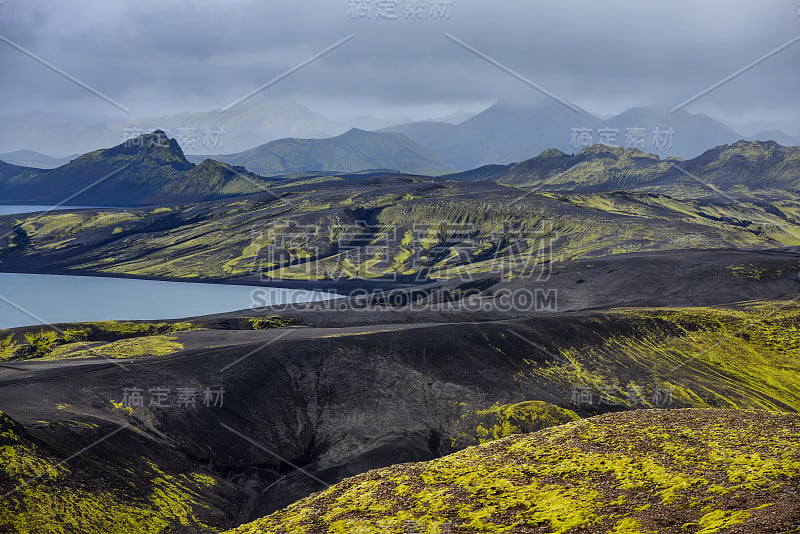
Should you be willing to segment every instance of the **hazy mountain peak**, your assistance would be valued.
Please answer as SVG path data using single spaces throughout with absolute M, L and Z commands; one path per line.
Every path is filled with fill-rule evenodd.
M 429 119 L 429 121 L 442 122 L 449 123 L 455 125 L 463 122 L 471 118 L 476 115 L 476 113 L 464 111 L 465 110 L 459 110 L 455 112 L 445 116 Z
M 370 132 L 360 128 L 355 127 L 351 128 L 340 136 L 338 137 L 347 136 L 360 136 L 364 135 L 375 134 L 375 132 Z
M 452 169 L 439 161 L 422 146 L 400 133 L 373 132 L 357 128 L 352 128 L 346 132 L 337 136 L 323 139 L 309 139 L 275 140 L 244 152 L 214 157 L 220 161 L 240 165 L 263 176 L 319 171 L 334 172 L 357 172 L 370 169 L 390 169 L 415 174 L 442 174 Z
M 800 146 L 800 136 L 793 136 L 781 130 L 769 130 L 757 133 L 749 138 L 751 140 L 756 140 L 765 141 L 770 140 L 775 141 L 779 144 L 785 146 Z
M 42 169 L 51 169 L 62 165 L 79 156 L 79 154 L 75 154 L 61 158 L 57 158 L 44 154 L 29 150 L 20 150 L 7 153 L 0 154 L 0 160 L 14 165 Z

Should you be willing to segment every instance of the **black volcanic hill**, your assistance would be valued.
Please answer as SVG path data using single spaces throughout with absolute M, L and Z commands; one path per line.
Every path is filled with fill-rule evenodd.
M 219 160 L 234 165 L 242 165 L 254 172 L 264 175 L 274 175 L 316 171 L 355 172 L 373 169 L 390 169 L 404 173 L 430 175 L 438 175 L 449 171 L 453 168 L 440 162 L 427 149 L 400 133 L 390 133 L 370 132 L 354 128 L 336 137 L 321 139 L 304 139 L 290 138 L 276 140 L 237 154 L 214 156 Z
M 800 406 L 797 335 L 800 306 L 791 300 L 749 302 L 716 307 L 635 307 L 499 318 L 489 311 L 425 309 L 412 313 L 384 306 L 278 311 L 273 308 L 161 323 L 111 321 L 60 326 L 64 334 L 48 345 L 36 326 L 2 332 L 7 361 L 0 370 L 0 439 L 5 461 L 0 465 L 0 491 L 7 493 L 36 476 L 29 486 L 0 502 L 0 522 L 7 532 L 105 534 L 115 532 L 215 532 L 263 516 L 342 479 L 392 464 L 433 460 L 469 446 L 601 413 L 627 411 L 599 419 L 610 423 L 597 433 L 596 418 L 553 429 L 565 438 L 526 447 L 525 465 L 500 456 L 494 466 L 525 478 L 508 485 L 474 453 L 504 446 L 502 441 L 462 452 L 464 462 L 434 461 L 427 487 L 414 482 L 419 499 L 437 490 L 444 503 L 463 503 L 468 495 L 486 496 L 513 509 L 564 502 L 540 497 L 572 486 L 572 496 L 606 516 L 627 509 L 645 520 L 682 515 L 682 523 L 699 519 L 712 503 L 738 510 L 762 505 L 749 500 L 754 491 L 778 510 L 797 508 L 797 416 L 773 412 L 796 412 Z M 558 265 L 565 295 L 581 274 L 600 287 L 624 283 L 628 297 L 638 300 L 644 287 L 659 300 L 699 306 L 796 289 L 797 252 L 680 252 Z M 168 409 L 151 405 L 125 406 L 123 388 L 158 389 L 174 385 L 224 387 L 224 405 L 179 407 L 171 394 Z M 362 486 L 353 499 L 338 499 L 339 511 L 359 512 L 405 494 L 392 488 L 381 496 Z M 344 529 L 302 528 L 305 515 L 295 515 L 299 526 L 283 523 L 242 527 L 241 533 L 358 532 Z M 675 389 L 668 404 L 649 395 L 632 399 L 619 384 Z M 744 281 L 730 268 L 755 263 L 783 274 Z M 450 475 L 488 488 L 469 495 L 438 477 Z M 631 411 L 645 407 L 702 409 L 704 418 L 693 421 L 681 416 L 688 411 Z M 122 367 L 86 353 L 86 345 L 120 360 Z M 587 403 L 574 398 L 576 386 L 594 393 Z M 167 340 L 175 351 L 165 357 L 152 353 Z M 592 299 L 577 306 L 598 305 L 597 291 L 578 289 Z M 417 504 L 420 515 L 444 510 Z M 737 532 L 790 532 L 755 527 Z M 504 530 L 508 532 L 556 532 L 552 529 Z M 498 532 L 464 527 L 451 532 Z M 415 501 L 378 512 L 378 518 Z M 534 484 L 543 491 L 517 494 Z M 69 345 L 66 334 L 84 341 Z M 480 294 L 491 298 L 491 286 Z
M 6 202 L 45 203 L 61 202 L 72 197 L 66 204 L 87 204 L 105 206 L 118 206 L 200 201 L 259 191 L 258 183 L 264 179 L 245 170 L 211 160 L 195 165 L 187 160 L 176 140 L 168 138 L 158 130 L 150 134 L 145 134 L 112 148 L 97 150 L 83 155 L 56 169 L 44 170 L 12 166 L 4 163 L 0 167 L 0 189 Z
M 799 477 L 791 459 L 799 454 L 800 420 L 796 414 L 687 409 L 683 410 L 644 410 L 599 416 L 493 442 L 425 463 L 406 463 L 352 477 L 266 517 L 230 530 L 227 534 L 352 532 L 565 533 L 597 534 L 620 533 L 796 533 L 800 503 L 796 496 Z M 387 530 L 383 525 L 412 525 L 404 530 Z M 742 466 L 747 465 L 747 482 L 743 483 Z

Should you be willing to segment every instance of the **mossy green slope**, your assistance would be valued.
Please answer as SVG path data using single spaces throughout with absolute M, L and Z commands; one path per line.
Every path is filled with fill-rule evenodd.
M 468 412 L 462 415 L 451 438 L 451 446 L 455 449 L 461 449 L 471 445 L 480 444 L 512 435 L 517 434 L 527 433 L 573 421 L 578 420 L 579 416 L 573 411 L 540 401 L 527 401 L 519 403 L 502 405 L 495 405 L 486 409 Z
M 583 191 L 637 188 L 661 180 L 671 166 L 670 160 L 660 160 L 657 156 L 632 149 L 595 145 L 582 149 L 579 154 L 571 156 L 557 150 L 546 150 L 536 157 L 512 166 L 494 180 L 504 183 L 549 190 L 576 190 Z
M 425 463 L 402 464 L 353 477 L 264 518 L 229 531 L 237 534 L 276 533 L 366 533 L 439 532 L 580 533 L 737 532 L 789 532 L 800 528 L 800 416 L 735 410 L 680 410 L 646 410 L 602 415 L 529 434 L 509 437 Z
M 669 391 L 673 402 L 681 406 L 755 409 L 800 412 L 800 306 L 793 301 L 742 303 L 737 309 L 705 308 L 621 309 L 595 315 L 580 323 L 581 333 L 575 332 L 576 325 L 564 330 L 559 341 L 551 340 L 547 348 L 561 358 L 546 367 L 535 365 L 518 376 L 519 380 L 535 384 L 544 381 L 562 385 L 565 392 L 583 388 L 593 393 L 596 402 L 600 396 L 606 405 L 632 407 L 631 400 L 642 405 L 657 407 L 652 390 Z
M 172 336 L 166 335 L 199 328 L 191 323 L 174 321 L 157 323 L 141 321 L 100 321 L 96 322 L 71 324 L 61 329 L 54 329 L 50 327 L 35 327 L 0 330 L 0 361 L 31 359 L 40 359 L 49 360 L 80 357 L 131 358 L 149 356 L 168 355 L 184 347 Z
M 212 321 L 202 324 L 179 320 L 159 322 L 137 321 L 105 321 L 44 326 L 21 327 L 0 331 L 0 361 L 31 360 L 55 360 L 69 358 L 136 358 L 167 355 L 183 349 L 183 345 L 175 334 L 201 329 L 232 330 L 261 330 L 294 326 L 298 321 L 297 317 L 267 316 L 239 317 L 220 323 Z
M 651 193 L 529 193 L 495 184 L 447 182 L 418 178 L 398 177 L 358 181 L 324 182 L 280 189 L 280 198 L 267 194 L 189 206 L 24 215 L 0 218 L 0 257 L 4 268 L 24 272 L 30 269 L 184 279 L 235 279 L 264 273 L 267 278 L 296 280 L 334 278 L 379 278 L 444 279 L 501 271 L 519 274 L 534 264 L 648 251 L 727 248 L 750 249 L 800 245 L 800 202 L 793 197 L 766 200 L 755 197 L 735 204 L 691 200 Z
M 47 447 L 30 439 L 24 429 L 0 411 L 0 531 L 22 534 L 71 534 L 77 532 L 92 534 L 142 534 L 174 532 L 217 532 L 207 521 L 219 522 L 221 514 L 210 505 L 219 503 L 219 498 L 211 495 L 218 482 L 215 478 L 199 472 L 167 473 L 152 461 L 122 456 L 110 464 L 102 465 L 98 458 L 88 459 L 92 452 L 70 461 L 59 461 L 47 451 Z M 108 428 L 102 429 L 95 424 L 67 421 L 59 423 L 62 439 L 75 433 L 94 434 L 101 442 L 112 436 Z

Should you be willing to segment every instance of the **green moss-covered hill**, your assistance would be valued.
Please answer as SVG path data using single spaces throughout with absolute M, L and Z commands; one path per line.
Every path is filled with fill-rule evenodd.
M 90 152 L 52 170 L 31 169 L 0 164 L 0 193 L 5 202 L 42 203 L 60 203 L 84 205 L 123 206 L 177 202 L 190 202 L 258 192 L 265 187 L 266 180 L 241 168 L 207 159 L 198 165 L 189 162 L 175 139 L 168 139 L 161 130 L 149 134 L 145 134 L 114 147 Z
M 0 165 L 0 193 L 7 201 L 54 202 L 65 200 L 83 205 L 115 205 L 168 204 L 159 207 L 77 211 L 0 217 L 0 258 L 3 270 L 22 272 L 78 272 L 180 279 L 234 279 L 263 274 L 271 279 L 389 279 L 432 280 L 502 272 L 519 274 L 533 264 L 647 251 L 727 248 L 750 249 L 800 245 L 800 148 L 746 140 L 716 148 L 679 165 L 635 150 L 600 146 L 588 147 L 574 156 L 551 149 L 496 176 L 482 176 L 499 182 L 451 180 L 399 174 L 329 175 L 322 173 L 269 179 L 208 159 L 195 166 L 186 160 L 177 143 L 156 132 L 113 148 L 88 153 L 55 170 L 39 171 Z M 351 133 L 346 150 L 355 153 L 370 146 L 362 133 Z
M 636 533 L 687 532 L 709 534 L 716 532 L 783 533 L 800 531 L 800 416 L 775 413 L 687 409 L 670 411 L 650 410 L 608 414 L 524 435 L 518 435 L 468 449 L 430 462 L 402 464 L 356 476 L 259 520 L 228 532 L 239 534 L 317 533 L 490 532 L 527 533 Z
M 699 191 L 704 188 L 707 194 L 714 194 L 714 188 L 727 192 L 775 189 L 797 191 L 800 186 L 800 147 L 783 147 L 772 141 L 743 141 L 715 147 L 692 159 L 684 161 L 676 158 L 665 159 L 633 149 L 596 145 L 585 148 L 575 155 L 569 155 L 554 149 L 546 150 L 536 157 L 504 168 L 497 168 L 485 178 L 504 183 L 544 190 L 599 191 L 664 188 L 671 190 L 677 188 Z M 465 173 L 467 178 L 481 175 Z
M 611 529 L 630 508 L 650 502 L 660 517 L 677 517 L 675 525 L 658 529 L 641 517 L 641 532 L 698 532 L 700 517 L 709 524 L 743 516 L 716 511 L 749 510 L 770 501 L 785 510 L 791 500 L 752 501 L 748 495 L 766 495 L 746 477 L 725 482 L 714 474 L 693 473 L 658 451 L 627 463 L 608 452 L 639 454 L 663 440 L 664 454 L 683 451 L 716 462 L 741 445 L 727 433 L 741 430 L 753 442 L 730 462 L 744 473 L 759 473 L 779 445 L 786 444 L 782 466 L 796 460 L 797 435 L 781 434 L 781 417 L 772 414 L 755 420 L 752 410 L 795 413 L 800 412 L 800 304 L 789 300 L 703 308 L 632 308 L 551 314 L 519 319 L 461 321 L 448 324 L 383 324 L 380 309 L 349 318 L 360 326 L 335 327 L 347 317 L 326 311 L 297 312 L 296 320 L 278 316 L 220 316 L 161 323 L 113 322 L 60 325 L 61 330 L 84 341 L 46 335 L 42 326 L 0 332 L 0 378 L 0 407 L 18 423 L 15 442 L 0 442 L 15 454 L 5 464 L 57 464 L 126 423 L 129 427 L 76 458 L 67 461 L 55 476 L 32 481 L 29 492 L 15 494 L 0 518 L 0 524 L 21 525 L 35 517 L 62 517 L 86 533 L 116 532 L 105 523 L 80 511 L 103 504 L 132 516 L 130 532 L 171 532 L 170 525 L 195 519 L 221 531 L 270 514 L 324 488 L 352 476 L 399 463 L 432 460 L 471 446 L 567 423 L 571 433 L 555 433 L 546 460 L 554 462 L 547 472 L 586 485 L 570 491 L 587 517 L 617 514 L 614 523 L 586 527 Z M 621 476 L 636 468 L 682 488 L 682 479 L 702 476 L 713 482 L 688 487 L 702 492 L 697 505 L 676 513 L 686 500 L 657 504 L 672 490 L 656 481 L 618 488 L 593 471 L 598 466 L 556 453 L 575 443 L 604 457 L 590 457 Z M 201 390 L 207 386 L 225 389 L 224 406 L 208 406 L 178 407 L 178 386 Z M 169 409 L 147 404 L 127 406 L 125 388 L 139 388 L 143 394 L 170 386 Z M 153 511 L 155 492 L 162 479 L 183 485 L 180 503 Z M 620 415 L 597 428 L 598 419 L 575 423 L 579 417 L 641 409 L 678 409 L 652 412 L 655 421 Z M 0 491 L 44 471 L 21 468 L 0 478 Z M 539 480 L 529 493 L 548 503 L 550 484 L 567 483 L 551 477 Z M 750 265 L 740 271 L 742 283 L 753 284 L 769 273 Z M 725 410 L 697 424 L 671 414 L 716 414 L 707 408 Z M 159 356 L 169 337 L 185 347 L 170 355 Z M 194 485 L 194 473 L 212 477 L 217 483 L 206 488 Z M 370 505 L 382 501 L 360 486 L 355 491 Z M 477 460 L 470 465 L 483 481 L 492 478 Z M 58 521 L 51 527 L 39 526 L 33 532 L 63 532 Z M 583 501 L 594 487 L 612 492 Z M 777 476 L 764 483 L 781 489 L 784 479 Z M 509 493 L 508 486 L 497 486 L 495 497 Z M 298 471 L 273 455 L 273 451 L 304 471 Z M 374 510 L 392 518 L 395 508 Z M 224 429 L 233 428 L 262 446 Z M 425 504 L 435 512 L 435 494 Z M 427 492 L 415 487 L 408 499 Z M 770 531 L 749 526 L 743 532 Z M 773 448 L 772 438 L 787 438 Z M 650 428 L 640 440 L 635 433 Z M 739 483 L 741 490 L 724 493 Z
M 324 139 L 279 139 L 237 154 L 214 156 L 219 160 L 234 165 L 240 165 L 260 175 L 267 176 L 309 171 L 355 172 L 373 169 L 393 169 L 397 171 L 416 174 L 439 175 L 451 169 L 424 148 L 401 133 L 371 132 L 354 128 L 338 136 Z
M 275 186 L 269 192 L 213 202 L 132 209 L 85 210 L 0 217 L 0 258 L 3 270 L 18 272 L 77 272 L 182 279 L 239 279 L 261 273 L 273 279 L 388 279 L 433 280 L 502 272 L 519 275 L 530 267 L 556 261 L 651 251 L 725 248 L 750 249 L 800 245 L 800 201 L 788 193 L 785 198 L 753 198 L 740 202 L 681 199 L 668 195 L 640 192 L 576 193 L 534 193 L 492 183 L 447 181 L 430 178 L 394 175 L 379 177 L 323 177 Z M 198 173 L 211 163 L 184 172 Z
M 33 439 L 25 428 L 0 411 L 0 532 L 20 534 L 71 534 L 76 533 L 137 534 L 169 532 L 212 533 L 220 530 L 209 525 L 232 521 L 225 502 L 234 499 L 234 492 L 220 484 L 218 477 L 211 476 L 187 462 L 176 452 L 165 447 L 156 448 L 141 436 L 145 433 L 101 420 L 84 421 L 37 422 L 39 439 Z M 88 438 L 93 444 L 82 449 L 80 444 Z

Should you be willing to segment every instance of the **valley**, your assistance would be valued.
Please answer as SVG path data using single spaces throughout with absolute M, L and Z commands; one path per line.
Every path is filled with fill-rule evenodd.
M 18 326 L 0 331 L 0 408 L 3 414 L 0 522 L 12 532 L 349 532 L 399 532 L 408 527 L 430 532 L 645 532 L 684 528 L 716 533 L 735 526 L 781 533 L 797 519 L 796 413 L 800 407 L 797 355 L 800 350 L 800 202 L 797 192 L 798 149 L 746 140 L 713 149 L 690 161 L 664 160 L 634 150 L 592 146 L 573 156 L 552 149 L 522 163 L 442 177 L 388 171 L 299 173 L 268 177 L 212 160 L 191 164 L 173 140 L 158 147 L 156 131 L 136 144 L 95 151 L 50 171 L 11 170 L 2 187 L 26 195 L 74 190 L 123 165 L 96 190 L 73 200 L 119 206 L 18 213 L 0 216 L 0 268 L 3 272 L 193 282 L 240 286 L 251 293 L 250 309 L 160 320 L 109 320 Z M 272 288 L 328 292 L 341 298 L 276 304 L 264 296 Z M 745 475 L 756 455 L 759 476 Z

